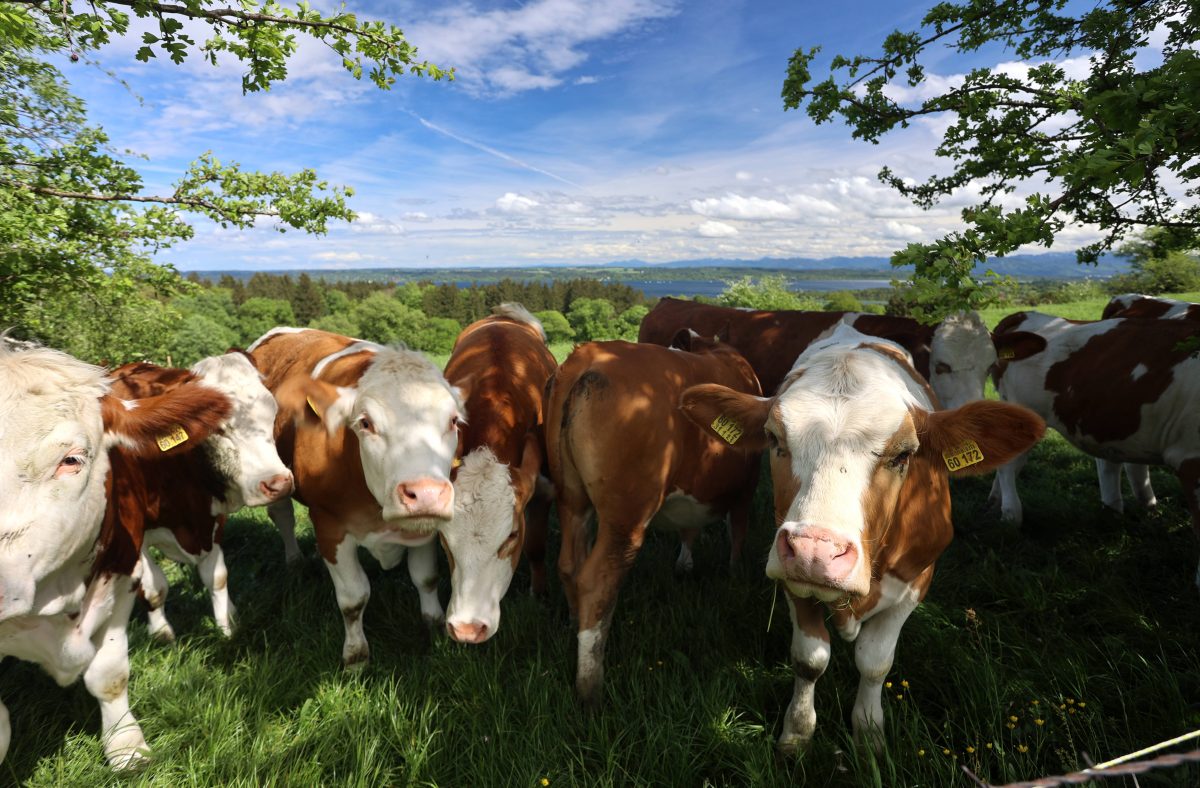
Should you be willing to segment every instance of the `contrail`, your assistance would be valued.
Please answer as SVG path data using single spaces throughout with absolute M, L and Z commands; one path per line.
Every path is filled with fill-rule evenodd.
M 405 110 L 427 128 L 461 143 L 479 150 L 522 168 L 532 171 L 579 189 L 585 189 L 582 185 L 541 168 L 537 167 L 496 149 L 462 136 L 428 121 L 415 113 Z

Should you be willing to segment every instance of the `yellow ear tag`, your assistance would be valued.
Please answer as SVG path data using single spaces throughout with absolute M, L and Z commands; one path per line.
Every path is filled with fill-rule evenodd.
M 998 360 L 1011 360 L 1015 358 L 1015 349 L 1007 348 L 1000 351 L 998 355 Z
M 306 402 L 310 408 L 318 418 L 323 418 L 321 411 L 310 396 L 306 398 Z
M 173 429 L 166 434 L 155 439 L 160 451 L 165 452 L 189 440 L 189 436 L 181 425 L 175 425 Z
M 455 457 L 452 461 L 451 467 L 454 469 L 461 467 L 463 464 L 463 460 L 459 457 Z
M 736 443 L 745 431 L 739 423 L 724 414 L 720 414 L 711 424 L 711 429 L 729 444 L 732 445 Z
M 961 444 L 949 451 L 943 453 L 944 460 L 949 471 L 953 472 L 981 462 L 985 459 L 978 445 L 972 440 L 966 440 Z

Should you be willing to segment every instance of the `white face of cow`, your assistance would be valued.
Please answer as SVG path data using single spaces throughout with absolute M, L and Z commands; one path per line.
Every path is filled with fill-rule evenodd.
M 519 555 L 518 547 L 521 511 L 508 466 L 497 459 L 489 448 L 480 447 L 464 458 L 455 481 L 455 507 L 453 520 L 442 527 L 440 533 L 451 568 L 452 589 L 447 615 L 447 630 L 454 639 L 464 642 L 480 643 L 492 636 L 498 629 L 500 617 L 500 601 L 510 585 Z
M 233 404 L 233 410 L 220 431 L 210 436 L 204 446 L 208 459 L 226 485 L 226 500 L 219 505 L 220 513 L 230 513 L 244 506 L 266 505 L 291 493 L 293 488 L 293 477 L 278 455 L 274 440 L 274 424 L 278 408 L 276 400 L 263 383 L 261 376 L 247 357 L 237 352 L 201 360 L 191 370 L 208 386 L 224 393 Z
M 105 482 L 109 464 L 99 400 L 106 390 L 103 371 L 55 351 L 42 349 L 10 353 L 0 343 L 0 621 L 30 612 L 34 604 L 34 590 L 40 580 L 70 564 L 78 564 L 81 579 L 86 575 L 105 508 Z
M 986 378 L 997 357 L 988 329 L 976 312 L 961 312 L 949 316 L 939 325 L 932 339 L 930 361 L 930 383 L 943 409 L 953 409 L 972 401 L 983 399 Z
M 337 407 L 346 409 L 345 421 L 356 434 L 366 483 L 382 510 L 383 519 L 396 522 L 399 542 L 410 545 L 424 544 L 434 537 L 438 527 L 453 516 L 454 494 L 449 477 L 458 442 L 458 426 L 462 412 L 462 399 L 427 358 L 414 351 L 386 348 L 375 352 L 372 362 L 360 379 L 357 389 L 344 391 Z
M 871 548 L 878 536 L 869 531 L 893 511 L 911 459 L 919 445 L 910 407 L 930 408 L 927 399 L 916 380 L 883 352 L 840 344 L 801 357 L 796 375 L 779 393 L 765 423 L 776 494 L 776 513 L 781 522 L 766 565 L 767 576 L 784 581 L 795 596 L 813 596 L 826 601 L 867 594 L 872 578 Z

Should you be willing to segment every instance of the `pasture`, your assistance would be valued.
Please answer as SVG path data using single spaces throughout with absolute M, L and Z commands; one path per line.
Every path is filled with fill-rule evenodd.
M 483 646 L 458 645 L 422 625 L 415 592 L 403 567 L 386 573 L 363 554 L 374 592 L 364 617 L 373 660 L 362 675 L 340 669 L 342 626 L 326 571 L 317 558 L 306 518 L 300 517 L 304 564 L 287 568 L 279 539 L 262 510 L 233 517 L 224 543 L 240 631 L 225 641 L 211 622 L 208 598 L 195 574 L 167 564 L 173 587 L 166 609 L 181 639 L 173 648 L 150 643 L 140 613 L 131 631 L 131 702 L 154 751 L 152 764 L 140 774 L 115 778 L 103 764 L 95 703 L 80 684 L 61 690 L 35 666 L 8 660 L 0 670 L 0 693 L 12 714 L 13 740 L 0 782 L 33 785 L 426 785 L 466 786 L 609 785 L 968 785 L 959 763 L 996 784 L 1081 768 L 1086 755 L 1099 762 L 1200 726 L 1200 597 L 1192 581 L 1198 549 L 1173 475 L 1154 471 L 1159 508 L 1120 515 L 1101 509 L 1093 462 L 1053 434 L 1037 447 L 1020 480 L 1026 520 L 1021 528 L 1003 524 L 986 507 L 990 476 L 954 482 L 955 540 L 941 559 L 929 598 L 905 625 L 885 699 L 887 753 L 878 758 L 853 746 L 848 720 L 857 684 L 852 646 L 835 639 L 832 664 L 817 686 L 818 732 L 811 751 L 793 761 L 777 762 L 773 747 L 792 688 L 787 611 L 761 571 L 773 531 L 767 473 L 758 492 L 746 560 L 738 573 L 726 570 L 728 544 L 720 529 L 711 529 L 697 542 L 695 575 L 677 580 L 672 572 L 677 540 L 670 534 L 651 535 L 621 593 L 607 654 L 606 703 L 594 715 L 581 714 L 573 699 L 575 636 L 554 574 L 548 601 L 531 599 L 523 565 L 505 602 L 499 633 Z M 1139 777 L 1141 786 L 1200 784 L 1200 765 Z

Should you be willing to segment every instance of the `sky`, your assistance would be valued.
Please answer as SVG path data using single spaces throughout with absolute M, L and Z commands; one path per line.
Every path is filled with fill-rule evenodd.
M 562 0 L 413 2 L 409 0 L 348 0 L 349 11 L 400 25 L 422 58 L 457 70 L 453 83 L 405 76 L 388 92 L 354 79 L 324 45 L 304 40 L 285 80 L 264 93 L 241 94 L 241 66 L 232 60 L 215 68 L 194 57 L 179 67 L 161 58 L 145 65 L 133 59 L 144 25 L 97 54 L 100 67 L 63 63 L 69 81 L 117 146 L 137 151 L 148 192 L 164 194 L 188 163 L 206 150 L 250 169 L 289 171 L 311 168 L 330 183 L 354 187 L 357 222 L 333 224 L 324 236 L 277 232 L 269 221 L 244 232 L 196 221 L 196 238 L 158 256 L 181 270 L 252 270 L 591 264 L 638 260 L 654 263 L 701 258 L 885 256 L 911 242 L 931 240 L 960 226 L 959 212 L 975 195 L 958 193 L 930 212 L 918 209 L 876 179 L 883 164 L 918 180 L 946 168 L 932 156 L 943 120 L 925 119 L 875 145 L 855 140 L 840 122 L 815 126 L 803 112 L 784 111 L 780 93 L 789 57 L 799 47 L 823 46 L 813 74 L 823 78 L 830 55 L 876 53 L 888 32 L 914 29 L 930 3 L 899 0 Z M 1015 64 L 1003 50 L 963 57 L 942 48 L 925 62 L 938 81 L 978 65 Z M 1064 232 L 1055 249 L 1073 249 L 1095 237 L 1084 227 Z

